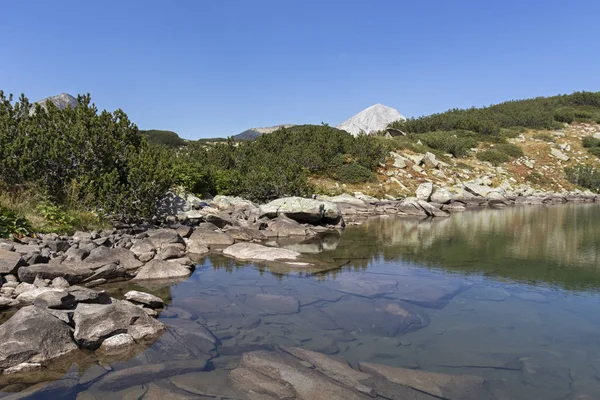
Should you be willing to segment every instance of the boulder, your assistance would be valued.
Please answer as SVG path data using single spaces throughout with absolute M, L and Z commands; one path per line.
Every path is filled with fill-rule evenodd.
M 154 244 L 147 238 L 145 238 L 134 243 L 132 247 L 130 249 L 135 255 L 139 257 L 141 255 L 149 253 L 154 253 L 156 252 L 156 248 Z
M 426 216 L 427 214 L 423 208 L 419 205 L 419 201 L 415 198 L 407 198 L 401 201 L 398 205 L 398 210 L 402 213 L 407 215 L 418 216 Z
M 122 247 L 110 248 L 101 246 L 92 250 L 87 258 L 80 264 L 89 268 L 96 269 L 107 264 L 113 263 L 121 265 L 128 271 L 136 270 L 144 264 L 137 259 L 132 251 Z
M 183 238 L 179 235 L 177 231 L 173 229 L 160 229 L 149 233 L 147 240 L 156 248 L 160 248 L 168 244 L 177 243 L 184 243 Z
M 281 215 L 273 220 L 268 222 L 268 230 L 276 233 L 275 237 L 276 236 L 282 237 L 293 236 L 307 236 L 310 232 L 305 226 L 292 219 L 291 219 L 284 215 Z
M 480 197 L 486 198 L 488 194 L 492 191 L 492 189 L 486 186 L 480 185 L 473 183 L 464 183 L 463 186 L 464 189 L 468 194 Z
M 78 349 L 71 337 L 71 331 L 69 326 L 41 309 L 34 306 L 28 306 L 19 310 L 6 322 L 0 326 L 0 371 L 23 363 L 33 362 L 45 365 L 53 361 L 70 354 Z
M 90 268 L 76 268 L 72 266 L 65 265 L 45 264 L 35 264 L 28 267 L 21 267 L 18 271 L 19 280 L 22 282 L 33 283 L 36 277 L 38 276 L 42 279 L 48 279 L 52 280 L 58 277 L 62 277 L 70 284 L 76 284 L 81 282 L 95 273 Z
M 213 206 L 221 210 L 235 209 L 250 208 L 256 208 L 256 205 L 250 201 L 239 197 L 218 195 L 209 203 Z
M 158 297 L 148 293 L 133 290 L 128 292 L 124 296 L 126 300 L 136 303 L 142 304 L 147 306 L 151 308 L 159 308 L 163 307 L 164 303 L 162 299 Z
M 111 304 L 78 304 L 73 315 L 75 326 L 73 337 L 80 346 L 94 350 L 98 348 L 106 338 L 119 334 L 126 333 L 132 336 L 136 341 L 157 339 L 167 327 L 151 317 L 140 308 L 126 301 L 121 301 L 113 299 Z
M 254 243 L 241 242 L 233 245 L 223 250 L 223 254 L 240 260 L 253 261 L 251 260 L 264 261 L 296 260 L 302 255 L 298 252 L 290 250 L 265 246 Z
M 407 161 L 404 157 L 399 154 L 395 152 L 389 152 L 390 155 L 393 159 L 393 167 L 398 168 L 406 168 L 407 166 Z
M 16 272 L 17 268 L 25 264 L 25 262 L 21 256 L 21 254 L 12 251 L 0 250 L 0 274 L 11 274 Z
M 39 296 L 46 293 L 51 292 L 61 292 L 64 290 L 60 289 L 47 287 L 40 288 L 35 288 L 26 291 L 18 295 L 16 298 L 17 301 L 22 304 L 33 304 L 37 298 Z
M 437 168 L 440 163 L 436 158 L 436 157 L 433 153 L 427 152 L 424 157 L 423 160 L 424 165 L 430 168 Z
M 427 213 L 427 215 L 435 217 L 442 217 L 450 215 L 446 212 L 425 201 L 421 200 L 418 200 L 418 203 L 421 208 Z
M 429 182 L 424 183 L 420 184 L 416 191 L 415 195 L 418 200 L 429 201 L 430 198 L 433 192 L 433 183 Z
M 202 230 L 196 229 L 192 234 L 189 239 L 188 244 L 190 246 L 195 243 L 195 244 L 211 246 L 227 246 L 235 243 L 232 237 L 226 233 L 222 232 L 206 230 Z
M 136 280 L 171 279 L 176 278 L 188 277 L 191 273 L 190 269 L 185 266 L 178 263 L 155 259 L 149 262 L 141 268 L 139 270 L 133 279 Z
M 449 189 L 442 187 L 440 187 L 435 189 L 431 196 L 431 201 L 441 204 L 449 204 L 452 199 L 452 194 L 449 190 Z
M 563 152 L 556 148 L 551 148 L 551 155 L 556 158 L 562 161 L 566 161 L 565 162 L 570 160 L 570 157 L 563 153 Z
M 282 214 L 296 221 L 303 223 L 318 224 L 322 223 L 329 224 L 338 224 L 342 219 L 342 215 L 337 205 L 331 202 L 299 197 L 288 197 L 281 198 L 260 206 L 260 217 L 265 216 L 270 218 L 274 218 Z

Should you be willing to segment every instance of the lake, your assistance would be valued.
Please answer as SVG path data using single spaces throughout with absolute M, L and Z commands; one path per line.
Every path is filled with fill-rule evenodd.
M 158 386 L 212 399 L 227 392 L 227 372 L 236 366 L 243 353 L 258 349 L 271 349 L 279 345 L 301 347 L 344 359 L 352 365 L 367 362 L 453 374 L 471 374 L 503 382 L 510 399 L 570 399 L 582 394 L 600 397 L 600 206 L 594 204 L 517 207 L 466 212 L 442 219 L 371 218 L 359 226 L 349 226 L 341 235 L 330 233 L 305 242 L 285 240 L 278 245 L 303 252 L 340 268 L 315 274 L 283 271 L 275 267 L 236 262 L 220 255 L 206 256 L 189 279 L 169 286 L 142 286 L 129 282 L 107 286 L 110 293 L 118 297 L 132 288 L 159 294 L 168 304 L 159 319 L 172 329 L 149 348 L 126 360 L 99 367 L 72 368 L 62 380 L 77 381 L 76 385 L 65 385 L 64 398 L 142 398 L 147 388 L 132 381 L 108 391 L 89 385 L 107 371 L 168 361 L 210 357 L 209 371 L 195 371 L 154 381 Z

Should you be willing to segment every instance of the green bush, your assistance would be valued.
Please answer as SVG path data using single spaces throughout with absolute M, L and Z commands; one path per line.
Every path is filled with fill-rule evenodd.
M 570 95 L 563 95 L 544 98 L 540 97 L 532 99 L 505 102 L 487 107 L 464 109 L 454 109 L 441 113 L 392 123 L 390 126 L 408 133 L 422 133 L 440 131 L 467 130 L 486 135 L 496 135 L 506 129 L 517 127 L 533 129 L 555 129 L 560 122 L 572 122 L 576 117 L 576 113 L 580 115 L 588 115 L 589 111 L 597 115 L 600 110 L 600 92 L 576 92 Z
M 598 158 L 600 158 L 600 147 L 593 147 L 588 149 L 588 153 L 589 153 L 597 157 Z
M 0 182 L 9 188 L 29 184 L 34 186 L 42 193 L 51 194 L 57 205 L 73 206 L 99 210 L 106 214 L 126 220 L 136 220 L 151 216 L 158 200 L 173 185 L 169 174 L 171 157 L 149 145 L 136 127 L 121 109 L 111 113 L 104 111 L 99 113 L 89 96 L 78 96 L 78 106 L 60 109 L 50 102 L 44 108 L 39 105 L 32 106 L 23 95 L 15 103 L 0 90 Z
M 492 164 L 496 166 L 501 164 L 510 160 L 510 156 L 503 152 L 495 150 L 485 150 L 477 153 L 477 158 L 482 161 L 490 162 Z
M 0 206 L 0 238 L 8 238 L 12 236 L 21 237 L 27 236 L 32 233 L 32 229 L 31 225 L 27 219 L 21 216 L 14 212 L 8 210 Z
M 583 147 L 587 148 L 600 147 L 600 139 L 595 138 L 592 136 L 588 136 L 583 138 L 582 139 L 582 143 Z
M 553 143 L 557 141 L 556 140 L 552 135 L 545 133 L 537 133 L 533 135 L 534 140 L 535 139 Z
M 564 123 L 569 123 L 573 122 L 575 118 L 575 114 L 574 110 L 570 107 L 562 107 L 557 109 L 556 109 L 553 116 L 556 121 Z
M 145 131 L 140 131 L 145 137 L 149 143 L 175 148 L 181 147 L 186 145 L 187 143 L 185 140 L 180 138 L 177 133 L 171 131 L 159 130 L 147 130 Z
M 476 137 L 473 133 L 464 131 L 451 131 L 447 132 L 432 132 L 419 135 L 418 138 L 427 146 L 433 149 L 439 150 L 444 153 L 448 153 L 458 158 L 466 156 L 470 150 L 472 148 L 477 146 L 478 141 Z
M 587 189 L 593 190 L 597 192 L 600 190 L 600 172 L 591 166 L 585 165 L 586 166 L 581 166 L 569 168 L 565 168 L 566 178 L 572 183 Z
M 506 143 L 503 143 L 495 145 L 495 150 L 499 151 L 506 154 L 511 157 L 516 158 L 522 157 L 524 154 L 522 148 L 514 144 Z
M 331 173 L 331 177 L 343 183 L 354 184 L 369 182 L 376 182 L 377 178 L 376 174 L 372 171 L 366 168 L 359 164 L 354 162 L 347 164 L 342 164 Z

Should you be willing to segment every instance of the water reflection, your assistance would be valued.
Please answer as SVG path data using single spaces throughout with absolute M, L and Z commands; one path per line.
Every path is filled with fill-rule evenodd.
M 453 215 L 449 218 L 441 219 L 376 218 L 368 220 L 361 226 L 347 229 L 332 257 L 348 260 L 351 266 L 364 268 L 380 257 L 389 262 L 400 261 L 422 264 L 455 272 L 481 274 L 531 283 L 545 283 L 573 290 L 595 290 L 600 288 L 600 206 L 594 205 L 564 205 L 541 207 L 514 207 L 501 210 L 490 209 Z

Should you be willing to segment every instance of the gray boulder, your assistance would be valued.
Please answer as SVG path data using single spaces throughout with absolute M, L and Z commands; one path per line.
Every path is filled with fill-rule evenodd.
M 435 189 L 431 196 L 431 201 L 436 202 L 434 203 L 445 204 L 449 203 L 452 199 L 452 193 L 446 188 L 440 187 Z
M 21 254 L 12 251 L 0 250 L 0 274 L 11 274 L 15 272 L 17 268 L 25 264 L 25 262 L 21 256 Z
M 292 219 L 291 219 L 284 215 L 281 215 L 273 220 L 267 223 L 268 227 L 268 231 L 264 231 L 266 232 L 271 231 L 275 233 L 273 236 L 285 237 L 290 236 L 306 236 L 313 233 L 303 225 Z
M 74 339 L 80 346 L 94 350 L 98 348 L 105 339 L 118 334 L 127 333 L 136 341 L 155 340 L 167 327 L 151 317 L 142 309 L 126 301 L 121 301 L 113 299 L 111 304 L 78 304 L 74 312 L 73 319 L 75 324 Z
M 164 304 L 162 299 L 158 297 L 148 293 L 133 290 L 128 292 L 124 296 L 126 300 L 136 303 L 142 304 L 147 306 L 151 308 L 161 308 Z
M 179 235 L 177 231 L 173 229 L 161 229 L 149 233 L 147 240 L 156 248 L 160 248 L 166 245 L 176 243 L 184 243 L 183 238 Z
M 134 270 L 142 266 L 143 263 L 136 258 L 133 252 L 123 247 L 109 248 L 101 246 L 92 250 L 89 256 L 85 259 L 81 265 L 89 268 L 96 269 L 107 264 L 113 263 L 121 265 L 128 271 Z
M 303 223 L 318 224 L 322 223 L 331 224 L 338 224 L 342 219 L 342 215 L 337 205 L 331 202 L 299 197 L 288 197 L 277 199 L 269 203 L 260 206 L 260 217 L 266 216 L 269 218 L 274 218 L 282 214 L 296 221 Z
M 418 200 L 429 201 L 430 198 L 433 192 L 433 183 L 429 182 L 425 182 L 425 183 L 420 184 L 416 191 L 415 195 Z
M 46 264 L 35 264 L 28 267 L 21 267 L 18 271 L 19 280 L 22 282 L 33 283 L 36 277 L 38 276 L 42 279 L 48 279 L 52 280 L 58 277 L 62 277 L 70 284 L 76 284 L 81 282 L 95 273 L 90 268 L 78 268 L 66 265 Z
M 464 189 L 467 193 L 468 194 L 480 197 L 486 198 L 488 194 L 492 191 L 492 189 L 486 186 L 476 184 L 472 183 L 464 183 L 463 186 Z
M 69 326 L 41 309 L 34 306 L 28 306 L 19 310 L 6 322 L 0 326 L 0 370 L 16 366 L 22 363 L 33 362 L 45 365 L 78 350 L 71 337 L 71 331 Z
M 168 279 L 187 277 L 192 273 L 189 268 L 178 263 L 161 260 L 152 260 L 142 267 L 138 272 L 134 279 L 135 280 L 145 280 Z
M 233 238 L 229 235 L 227 233 L 207 230 L 196 229 L 190 237 L 188 241 L 188 246 L 194 243 L 197 244 L 211 246 L 227 246 L 233 244 L 234 242 Z

